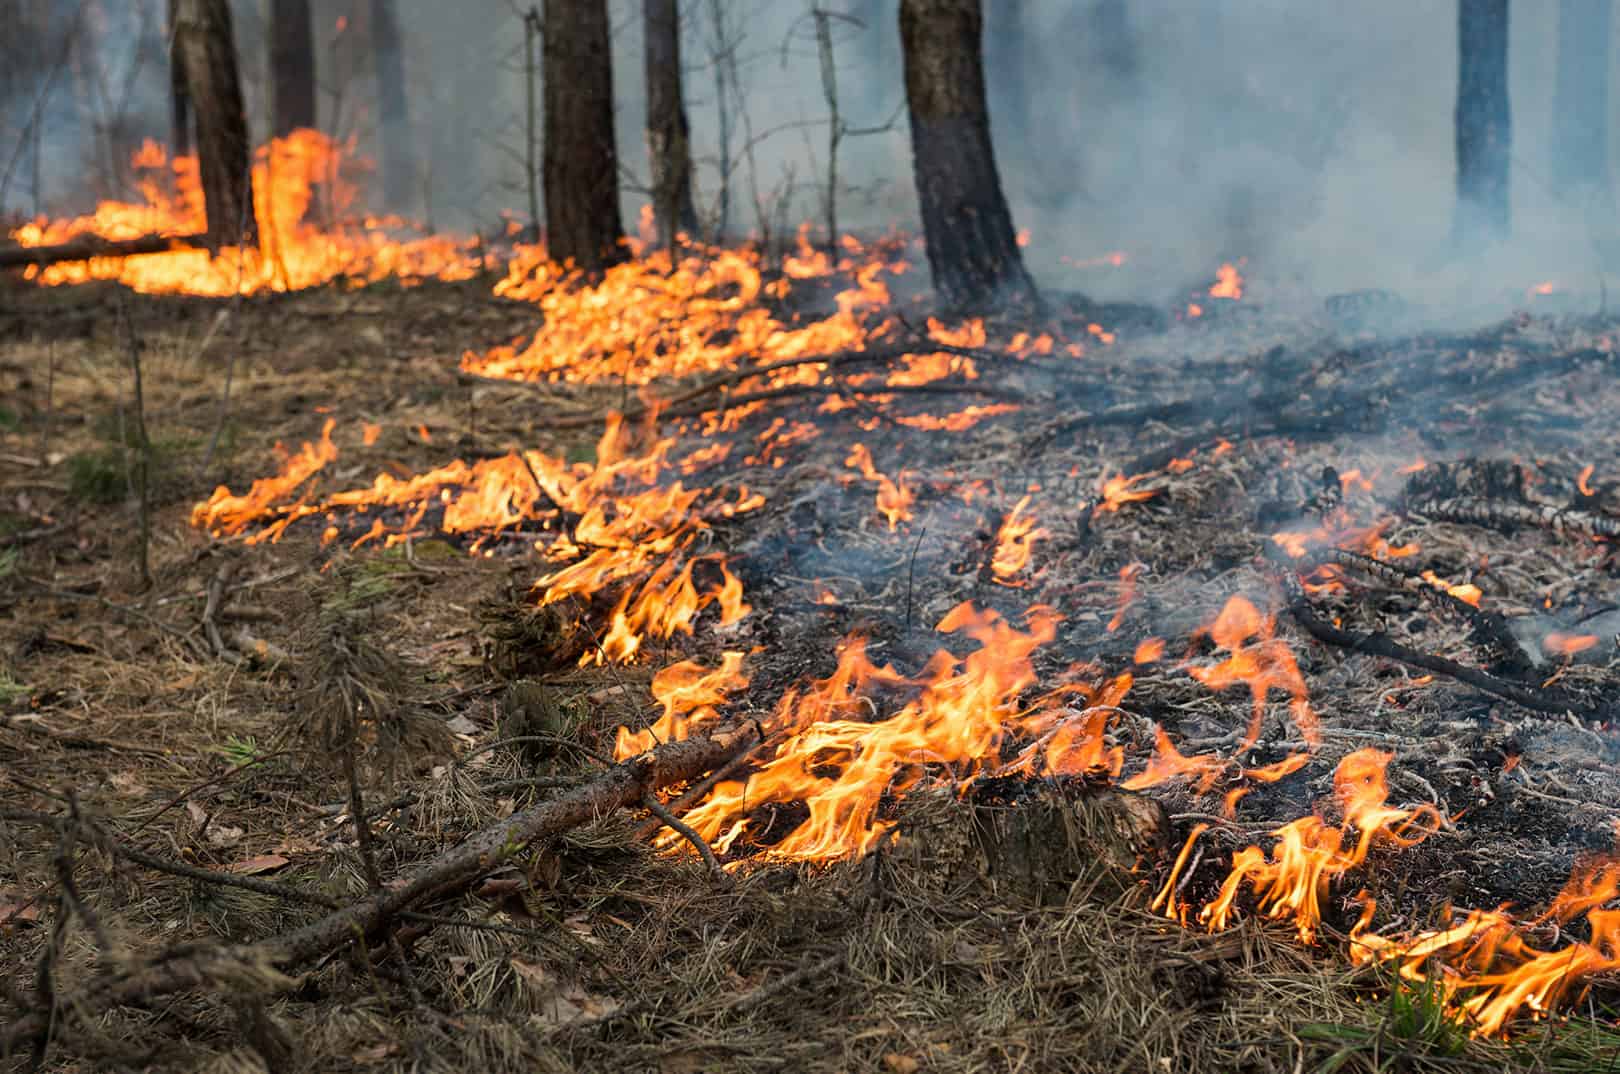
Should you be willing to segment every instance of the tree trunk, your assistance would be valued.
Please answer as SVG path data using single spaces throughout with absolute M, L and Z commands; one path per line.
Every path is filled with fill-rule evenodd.
M 196 140 L 207 225 L 206 240 L 212 248 L 252 241 L 256 233 L 250 165 L 250 144 L 234 46 L 230 9 L 227 0 L 177 0 L 171 61 L 180 73 L 196 120 Z
M 272 135 L 282 137 L 299 128 L 316 127 L 315 65 L 312 23 L 309 0 L 270 0 L 268 17 L 269 75 L 272 86 Z
M 899 18 L 916 187 L 934 286 L 949 306 L 962 311 L 980 311 L 1009 303 L 1033 304 L 1037 300 L 1034 285 L 1025 270 L 998 174 L 991 142 L 980 48 L 982 16 L 978 0 L 901 0 Z
M 609 21 L 606 0 L 544 0 L 543 63 L 544 88 L 543 171 L 548 254 L 554 261 L 569 262 L 593 276 L 624 257 L 618 195 L 618 171 L 615 145 Z
M 1608 189 L 1607 141 L 1609 82 L 1609 44 L 1611 37 L 1611 0 L 1561 0 L 1558 18 L 1558 44 L 1551 177 L 1558 193 L 1585 193 Z
M 1507 65 L 1509 0 L 1459 0 L 1459 84 L 1455 118 L 1456 134 L 1457 200 L 1453 240 L 1464 246 L 1486 240 L 1507 238 L 1510 227 L 1510 196 L 1509 173 L 1511 134 Z
M 383 195 L 386 206 L 395 211 L 407 210 L 414 202 L 411 194 L 415 178 L 415 166 L 408 112 L 401 37 L 393 0 L 372 0 L 370 10 L 374 70 L 376 78 L 379 110 Z
M 691 170 L 688 122 L 683 100 L 678 0 L 644 0 L 644 51 L 647 104 L 646 132 L 653 187 L 653 204 L 660 248 L 672 245 L 678 232 L 695 235 L 697 226 L 691 188 Z
M 190 133 L 190 105 L 183 67 L 175 53 L 171 52 L 170 63 L 170 154 L 172 159 L 188 155 L 192 148 Z M 180 0 L 168 0 L 168 13 L 167 26 L 171 41 L 178 23 Z

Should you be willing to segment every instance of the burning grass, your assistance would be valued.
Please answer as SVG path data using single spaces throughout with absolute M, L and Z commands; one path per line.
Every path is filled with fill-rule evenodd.
M 1285 438 L 1214 426 L 1149 466 L 1132 434 L 1096 418 L 1104 446 L 1063 437 L 1069 403 L 1102 384 L 1144 406 L 1190 390 L 1219 395 L 1222 357 L 1167 373 L 1150 351 L 1080 327 L 930 326 L 931 346 L 861 301 L 895 257 L 851 248 L 832 309 L 794 310 L 794 287 L 833 269 L 801 251 L 780 279 L 718 256 L 581 290 L 526 266 L 506 286 L 551 307 L 538 334 L 525 307 L 477 304 L 478 339 L 529 337 L 499 358 L 577 414 L 626 405 L 626 380 L 665 396 L 722 373 L 738 405 L 657 423 L 648 417 L 534 439 L 535 388 L 457 377 L 445 359 L 468 346 L 466 291 L 330 291 L 286 308 L 243 306 L 238 396 L 289 449 L 273 467 L 254 443 L 212 497 L 195 473 L 195 513 L 159 503 L 155 594 L 133 593 L 123 561 L 129 511 L 117 502 L 72 516 L 51 457 L 86 449 L 95 430 L 59 423 L 41 451 L 37 384 L 5 448 L 43 458 L 6 485 L 14 508 L 63 536 L 21 543 L 7 632 L 8 669 L 7 796 L 28 811 L 64 808 L 49 792 L 72 784 L 84 809 L 212 868 L 266 876 L 342 901 L 366 890 L 344 789 L 285 729 L 321 606 L 340 588 L 402 666 L 398 691 L 458 735 L 455 760 L 411 750 L 394 783 L 367 786 L 384 873 L 394 875 L 496 820 L 594 777 L 599 762 L 739 722 L 768 741 L 708 784 L 667 794 L 732 877 L 720 887 L 677 837 L 611 819 L 531 849 L 409 934 L 409 978 L 392 959 L 319 974 L 325 997 L 285 996 L 268 1005 L 323 1068 L 428 1061 L 464 1067 L 751 1069 L 770 1054 L 807 1069 L 1213 1069 L 1378 1068 L 1392 1057 L 1468 1070 L 1526 1061 L 1579 1070 L 1615 1047 L 1595 1021 L 1526 1023 L 1535 1010 L 1607 1009 L 1609 873 L 1597 858 L 1557 902 L 1576 852 L 1609 846 L 1620 790 L 1591 759 L 1615 760 L 1608 736 L 1312 641 L 1287 615 L 1289 571 L 1337 628 L 1371 628 L 1445 658 L 1476 659 L 1497 610 L 1539 627 L 1520 685 L 1591 699 L 1611 680 L 1582 600 L 1610 571 L 1606 542 L 1550 530 L 1510 538 L 1396 509 L 1421 445 Z M 252 937 L 309 919 L 270 895 L 163 880 L 145 889 L 85 858 L 80 881 L 124 950 L 143 935 Z M 214 414 L 196 306 L 147 306 L 153 426 L 201 444 Z M 116 405 L 117 346 L 54 339 L 59 412 L 89 413 Z M 187 997 L 166 1059 L 180 1065 L 241 1047 L 222 1011 Z M 11 834 L 23 883 L 0 894 L 13 915 L 51 908 L 51 840 Z M 1104 803 L 1152 798 L 1169 811 L 1161 848 L 1122 841 Z M 378 323 L 346 368 L 324 369 L 327 313 Z M 1550 459 L 1535 475 L 1592 499 L 1615 462 Z M 628 295 L 660 315 L 621 338 L 590 304 Z M 983 840 L 1040 814 L 1060 822 L 1016 856 Z M 36 914 L 2 940 L 17 965 L 38 957 L 49 932 Z M 960 400 L 991 376 L 1024 398 L 1001 412 Z M 414 991 L 450 1021 L 402 1017 L 390 997 Z M 564 345 L 587 356 L 576 384 L 551 360 Z M 64 957 L 65 980 L 91 972 L 87 945 Z M 166 1031 L 121 1013 L 119 1034 Z M 669 311 L 692 311 L 693 332 L 672 331 Z M 518 600 L 534 629 L 499 612 Z M 218 661 L 210 621 L 236 661 Z

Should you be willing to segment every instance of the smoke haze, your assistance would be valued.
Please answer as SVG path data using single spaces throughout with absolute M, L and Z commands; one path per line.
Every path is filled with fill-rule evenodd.
M 1031 232 L 1028 263 L 1042 286 L 1112 298 L 1160 298 L 1209 274 L 1220 261 L 1248 257 L 1254 280 L 1316 294 L 1378 286 L 1459 305 L 1552 279 L 1564 290 L 1596 292 L 1602 240 L 1613 232 L 1608 206 L 1569 204 L 1547 186 L 1557 34 L 1556 4 L 1514 4 L 1509 51 L 1513 132 L 1513 243 L 1461 267 L 1445 258 L 1453 211 L 1456 2 L 1371 0 L 1352 9 L 1320 0 L 1089 0 L 985 0 L 987 63 L 997 156 L 1016 225 Z M 681 5 L 686 86 L 700 215 L 715 218 L 720 188 L 720 125 L 714 54 L 729 42 L 736 52 L 740 91 L 732 102 L 730 236 L 821 220 L 828 115 L 810 5 L 789 0 L 688 0 Z M 416 212 L 440 228 L 491 230 L 502 211 L 524 212 L 523 35 L 518 9 L 506 0 L 398 0 L 420 171 Z M 161 1 L 87 5 L 81 41 L 96 61 L 71 63 L 54 87 L 41 142 L 40 200 L 47 212 L 83 211 L 104 189 L 110 144 L 166 135 Z M 857 230 L 916 229 L 895 0 L 845 0 L 833 29 L 841 109 L 849 128 L 890 128 L 844 141 L 841 152 L 840 225 Z M 364 3 L 314 2 L 322 123 L 376 155 L 376 116 Z M 629 188 L 646 181 L 639 0 L 613 0 L 615 82 L 626 223 L 634 222 L 647 195 Z M 263 18 L 260 0 L 239 0 L 232 6 L 255 137 L 267 129 Z M 7 156 L 19 142 L 48 63 L 12 80 L 4 100 Z M 7 211 L 33 211 L 27 152 L 6 194 Z M 96 72 L 127 113 L 116 125 L 98 118 Z M 55 33 L 70 22 L 77 3 L 43 4 Z M 1123 267 L 1075 267 L 1114 251 L 1128 255 Z

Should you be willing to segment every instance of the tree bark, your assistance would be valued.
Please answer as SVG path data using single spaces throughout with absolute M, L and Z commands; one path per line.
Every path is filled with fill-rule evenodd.
M 1455 118 L 1456 136 L 1457 200 L 1453 239 L 1461 246 L 1507 237 L 1510 229 L 1510 183 L 1511 123 L 1508 90 L 1508 44 L 1509 0 L 1459 0 L 1459 80 Z
M 183 68 L 175 53 L 171 53 L 169 69 L 170 79 L 170 159 L 190 154 L 192 147 L 190 133 L 190 104 Z M 180 0 L 168 0 L 168 11 L 167 26 L 171 41 L 178 23 Z
M 901 0 L 899 17 L 916 186 L 933 283 L 949 307 L 965 312 L 985 310 L 1011 303 L 1032 304 L 1037 301 L 1034 285 L 1024 267 L 997 170 L 991 141 L 981 54 L 982 14 L 978 0 Z
M 207 223 L 206 238 L 211 248 L 253 241 L 256 232 L 250 163 L 250 145 L 235 50 L 228 0 L 178 0 L 175 11 L 172 62 L 181 75 L 196 121 L 196 142 Z
M 312 23 L 309 0 L 270 0 L 268 21 L 269 73 L 272 86 L 272 134 L 281 138 L 300 128 L 314 128 L 316 123 L 315 65 Z
M 392 210 L 403 211 L 413 204 L 412 191 L 415 175 L 415 155 L 413 151 L 405 83 L 403 49 L 394 0 L 372 0 L 370 10 L 373 57 L 378 96 L 382 179 L 384 203 Z
M 678 0 L 644 0 L 644 51 L 647 110 L 646 134 L 651 168 L 654 212 L 660 247 L 671 247 L 678 232 L 695 235 L 697 224 L 691 188 L 689 129 L 683 98 Z
M 1560 0 L 1558 19 L 1558 45 L 1551 176 L 1559 193 L 1584 193 L 1608 188 L 1607 136 L 1609 103 L 1609 45 L 1611 38 L 1611 0 Z
M 554 261 L 569 262 L 592 276 L 625 257 L 618 196 L 618 169 L 614 137 L 613 98 L 607 0 L 545 0 L 543 39 L 544 119 L 543 171 L 548 253 Z

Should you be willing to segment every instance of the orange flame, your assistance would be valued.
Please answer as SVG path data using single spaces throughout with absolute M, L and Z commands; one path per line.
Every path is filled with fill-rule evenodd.
M 1025 494 L 1005 517 L 998 531 L 997 541 L 990 564 L 994 582 L 1013 588 L 1022 588 L 1026 583 L 1016 581 L 1017 577 L 1029 564 L 1035 542 L 1050 535 L 1048 531 L 1039 527 L 1033 515 L 1024 513 L 1031 502 L 1031 496 Z
M 1104 481 L 1100 489 L 1101 500 L 1097 503 L 1097 510 L 1104 512 L 1116 512 L 1127 503 L 1144 501 L 1159 495 L 1160 489 L 1137 489 L 1132 487 L 1151 476 L 1150 474 L 1141 474 L 1128 477 L 1121 474 L 1117 474 Z
M 886 520 L 890 531 L 895 530 L 899 522 L 912 520 L 911 506 L 913 502 L 913 494 L 907 482 L 906 475 L 902 471 L 898 483 L 876 470 L 870 451 L 864 444 L 857 442 L 851 446 L 845 465 L 857 469 L 866 480 L 878 482 L 878 489 L 876 499 L 877 510 Z
M 1439 828 L 1444 819 L 1432 806 L 1422 805 L 1409 810 L 1387 806 L 1388 789 L 1385 772 L 1392 755 L 1367 748 L 1345 756 L 1334 773 L 1335 792 L 1345 820 L 1344 828 L 1333 827 L 1314 815 L 1301 818 L 1274 830 L 1279 842 L 1270 855 L 1253 845 L 1234 854 L 1232 867 L 1216 899 L 1202 909 L 1197 918 L 1213 931 L 1228 927 L 1236 912 L 1236 899 L 1246 885 L 1255 892 L 1259 911 L 1268 918 L 1292 921 L 1303 942 L 1313 943 L 1321 921 L 1321 900 L 1330 883 L 1364 862 L 1375 840 L 1382 838 L 1402 846 L 1412 846 Z M 1344 845 L 1352 829 L 1358 833 L 1352 845 Z
M 1241 748 L 1246 750 L 1258 740 L 1270 691 L 1276 688 L 1291 695 L 1290 712 L 1307 745 L 1314 749 L 1319 740 L 1318 722 L 1310 705 L 1304 680 L 1287 642 L 1274 636 L 1274 617 L 1261 614 L 1251 602 L 1238 594 L 1230 598 L 1207 632 L 1218 648 L 1232 654 L 1225 660 L 1209 667 L 1187 666 L 1188 673 L 1206 686 L 1218 691 L 1238 684 L 1250 687 L 1254 709 Z
M 963 602 L 945 616 L 935 628 L 944 633 L 963 633 L 980 645 L 963 660 L 939 650 L 917 680 L 906 680 L 889 668 L 872 666 L 860 637 L 847 638 L 840 648 L 838 667 L 830 677 L 784 695 L 766 729 L 785 736 L 769 762 L 747 780 L 723 782 L 683 819 L 704 838 L 730 846 L 754 825 L 752 812 L 772 803 L 801 802 L 808 815 L 783 838 L 764 849 L 781 857 L 823 859 L 859 854 L 873 846 L 893 824 L 878 814 L 883 797 L 913 788 L 929 778 L 926 765 L 945 765 L 958 784 L 994 769 L 1002 741 L 1013 731 L 1037 736 L 1009 769 L 1050 762 L 1055 770 L 1117 770 L 1118 749 L 1105 747 L 1101 734 L 1109 711 L 1130 685 L 1126 676 L 1099 690 L 1081 685 L 1061 687 L 1026 708 L 1018 697 L 1036 681 L 1030 655 L 1055 636 L 1057 614 L 1039 605 L 1028 610 L 1028 631 L 1017 630 L 995 613 Z M 877 720 L 863 690 L 872 682 L 919 687 L 918 696 Z M 1077 712 L 1059 706 L 1062 698 L 1077 694 L 1094 703 Z
M 1235 265 L 1226 262 L 1217 269 L 1217 282 L 1209 288 L 1208 293 L 1210 297 L 1236 300 L 1243 296 L 1244 280 Z
M 96 279 L 114 279 L 137 291 L 221 296 L 307 288 L 342 277 L 356 285 L 391 277 L 410 283 L 426 278 L 467 279 L 479 272 L 480 260 L 467 242 L 439 235 L 400 240 L 390 235 L 409 225 L 396 218 L 353 218 L 358 189 L 351 174 L 370 165 L 350 159 L 352 145 L 339 143 L 315 130 L 300 129 L 257 150 L 252 167 L 258 246 L 249 248 L 226 247 L 216 254 L 194 249 L 30 267 L 24 276 L 52 286 Z M 170 162 L 162 146 L 148 140 L 132 157 L 141 204 L 103 201 L 92 215 L 62 220 L 38 219 L 11 232 L 21 246 L 53 245 L 84 235 L 117 241 L 153 234 L 182 235 L 203 232 L 206 224 L 196 156 L 184 156 Z

